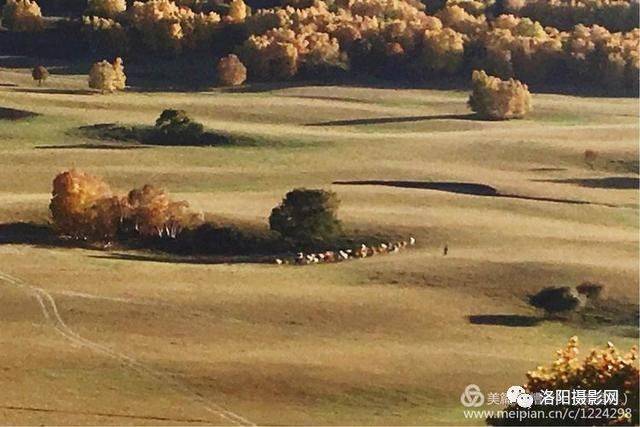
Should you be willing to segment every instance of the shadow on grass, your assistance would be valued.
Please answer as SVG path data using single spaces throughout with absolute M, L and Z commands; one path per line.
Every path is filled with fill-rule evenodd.
M 203 264 L 207 265 L 224 264 L 272 263 L 273 259 L 273 255 L 269 256 L 249 255 L 232 255 L 226 256 L 222 255 L 202 256 L 185 256 L 157 253 L 130 253 L 116 252 L 105 255 L 89 255 L 90 258 L 99 259 L 118 260 L 142 262 L 150 262 L 176 264 Z
M 174 237 L 142 236 L 123 230 L 109 242 L 99 242 L 73 239 L 57 236 L 50 224 L 18 223 L 0 224 L 0 244 L 19 244 L 32 245 L 47 248 L 56 247 L 79 248 L 102 251 L 101 255 L 88 255 L 92 258 L 116 260 L 182 264 L 217 264 L 272 263 L 275 258 L 292 258 L 297 252 L 324 252 L 329 250 L 354 249 L 364 243 L 370 246 L 399 239 L 395 234 L 364 233 L 358 230 L 346 232 L 329 240 L 314 240 L 306 243 L 291 241 L 266 228 L 247 225 L 221 225 L 211 222 L 204 223 L 193 228 L 185 228 Z
M 0 107 L 0 120 L 4 119 L 5 120 L 17 120 L 29 118 L 38 116 L 39 114 L 29 111 L 10 108 Z
M 313 123 L 306 124 L 305 126 L 344 126 L 367 125 L 397 123 L 401 123 L 436 120 L 466 120 L 481 121 L 475 114 L 445 114 L 443 115 L 409 116 L 391 117 L 347 120 L 341 120 Z
M 108 150 L 131 150 L 151 148 L 153 147 L 149 146 L 138 145 L 106 144 L 97 144 L 87 143 L 85 144 L 54 145 L 36 146 L 35 149 L 85 149 Z
M 542 197 L 526 196 L 522 195 L 501 193 L 495 188 L 484 184 L 456 182 L 406 181 L 383 180 L 364 180 L 360 181 L 334 181 L 333 185 L 374 185 L 416 189 L 432 190 L 469 195 L 489 197 L 506 198 L 536 201 L 571 204 L 582 205 L 594 205 L 610 207 L 620 207 L 615 205 L 578 200 Z
M 640 331 L 638 328 L 638 321 L 640 314 L 638 303 L 620 300 L 604 299 L 599 299 L 582 309 L 572 321 L 578 325 L 585 328 L 594 329 L 601 327 L 615 327 L 621 335 L 636 338 L 640 335 Z
M 582 187 L 606 189 L 638 189 L 640 186 L 640 178 L 634 177 L 606 177 L 604 178 L 584 178 L 562 179 L 534 180 L 536 182 L 542 182 L 577 185 Z
M 136 145 L 128 145 L 121 149 L 145 148 L 145 146 L 201 146 L 205 147 L 214 146 L 243 146 L 247 147 L 264 145 L 266 142 L 247 136 L 215 131 L 205 131 L 194 141 L 167 140 L 157 133 L 157 129 L 152 126 L 127 126 L 114 123 L 103 123 L 94 125 L 82 126 L 69 133 L 93 139 L 134 143 Z M 74 148 L 91 148 L 118 149 L 116 145 L 84 144 L 79 144 L 83 147 L 70 147 Z M 70 148 L 64 145 L 55 147 L 45 146 L 41 148 Z
M 472 315 L 468 317 L 470 323 L 476 325 L 490 325 L 516 327 L 530 327 L 538 325 L 543 319 L 535 316 L 517 315 L 498 314 L 494 315 Z
M 21 244 L 42 245 L 49 246 L 59 244 L 60 240 L 55 235 L 49 225 L 44 224 L 40 224 L 20 222 L 8 223 L 0 224 L 0 244 Z
M 12 90 L 16 92 L 39 94 L 49 94 L 72 95 L 95 95 L 99 93 L 99 92 L 86 89 L 67 89 L 45 88 L 17 88 Z
M 538 168 L 533 168 L 529 169 L 529 171 L 534 172 L 556 172 L 565 171 L 568 169 L 567 168 L 547 167 L 542 167 Z

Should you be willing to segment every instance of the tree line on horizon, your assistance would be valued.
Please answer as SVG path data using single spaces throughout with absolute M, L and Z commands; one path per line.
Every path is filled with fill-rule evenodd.
M 501 79 L 516 78 L 527 83 L 563 82 L 603 86 L 611 89 L 638 90 L 640 31 L 638 27 L 638 2 L 629 0 L 503 0 L 498 2 L 473 0 L 419 1 L 415 0 L 284 0 L 279 4 L 263 8 L 252 8 L 242 0 L 234 0 L 224 3 L 213 0 L 155 0 L 128 2 L 124 0 L 86 0 L 82 17 L 77 18 L 82 36 L 92 44 L 125 58 L 153 55 L 168 57 L 184 55 L 216 55 L 224 60 L 217 70 L 227 77 L 221 80 L 229 84 L 241 84 L 243 74 L 251 81 L 273 80 L 278 81 L 301 77 L 321 77 L 337 73 L 362 74 L 417 81 L 447 79 L 453 76 L 469 76 L 472 70 L 483 70 Z M 7 0 L 3 10 L 3 25 L 13 31 L 36 32 L 43 30 L 42 14 L 36 0 Z

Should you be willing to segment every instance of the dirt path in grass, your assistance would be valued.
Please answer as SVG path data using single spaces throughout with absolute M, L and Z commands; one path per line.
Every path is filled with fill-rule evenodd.
M 165 384 L 194 402 L 202 406 L 206 411 L 217 416 L 226 424 L 246 426 L 256 425 L 245 418 L 214 403 L 207 401 L 204 397 L 188 388 L 170 375 L 152 368 L 145 364 L 131 357 L 103 345 L 80 336 L 65 323 L 60 314 L 55 300 L 50 293 L 41 288 L 30 285 L 20 279 L 0 271 L 0 281 L 12 286 L 23 290 L 35 297 L 48 324 L 52 326 L 56 332 L 73 344 L 86 348 L 97 353 L 105 355 L 117 360 L 129 368 L 139 373 L 155 379 Z

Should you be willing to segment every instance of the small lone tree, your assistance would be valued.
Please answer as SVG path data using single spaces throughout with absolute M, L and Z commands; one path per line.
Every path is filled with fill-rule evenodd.
M 220 59 L 217 66 L 218 80 L 221 85 L 226 86 L 234 86 L 241 85 L 247 79 L 247 69 L 237 56 L 233 54 L 227 56 Z
M 115 89 L 121 91 L 125 89 L 126 83 L 126 76 L 124 72 L 124 66 L 123 61 L 120 57 L 116 57 L 112 65 L 114 72 L 114 81 L 113 85 Z
M 10 31 L 31 32 L 40 31 L 44 29 L 44 24 L 40 8 L 35 0 L 7 0 L 2 10 L 2 25 Z
M 44 81 L 48 78 L 49 74 L 48 70 L 43 66 L 40 65 L 33 68 L 32 73 L 33 80 L 38 82 L 38 86 L 41 86 Z
M 584 160 L 586 164 L 591 168 L 589 169 L 594 169 L 595 162 L 598 160 L 599 154 L 597 151 L 589 149 L 588 149 L 584 151 Z
M 122 59 L 118 57 L 112 64 L 105 60 L 94 63 L 90 71 L 88 84 L 90 88 L 101 90 L 101 93 L 111 93 L 117 90 L 123 90 L 125 87 L 126 77 L 124 73 L 124 68 Z
M 532 306 L 544 310 L 547 316 L 551 316 L 561 314 L 566 314 L 583 306 L 584 300 L 576 289 L 571 287 L 546 287 L 534 295 L 529 296 L 529 302 Z
M 468 101 L 468 105 L 481 118 L 489 120 L 503 120 L 521 118 L 525 116 L 531 109 L 531 96 L 526 85 L 515 79 L 511 79 L 504 81 L 496 77 L 488 75 L 483 71 L 474 70 L 472 76 L 472 92 Z
M 281 204 L 272 210 L 269 220 L 270 228 L 286 238 L 304 244 L 326 241 L 336 237 L 341 231 L 341 224 L 337 217 L 337 210 L 339 206 L 339 200 L 334 192 L 316 189 L 296 189 L 287 193 Z
M 198 145 L 201 141 L 203 135 L 204 129 L 203 125 L 191 119 L 184 110 L 178 110 L 168 109 L 163 111 L 156 121 L 154 136 L 157 142 L 164 144 L 189 145 Z

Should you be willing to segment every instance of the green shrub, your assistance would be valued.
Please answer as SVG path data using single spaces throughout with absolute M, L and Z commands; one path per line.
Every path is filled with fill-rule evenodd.
M 577 290 L 571 287 L 548 287 L 529 297 L 529 303 L 533 306 L 544 310 L 547 315 L 551 315 L 571 312 L 582 306 L 584 302 Z
M 183 110 L 177 110 L 169 109 L 163 111 L 159 118 L 156 120 L 154 136 L 156 143 L 168 145 L 200 145 L 204 132 L 204 128 L 202 124 L 191 120 Z
M 339 201 L 335 193 L 330 191 L 310 189 L 296 189 L 287 193 L 281 204 L 272 210 L 269 220 L 270 228 L 285 238 L 301 244 L 310 244 L 332 240 L 341 235 L 341 225 L 337 217 L 337 210 L 339 206 Z
M 579 294 L 583 295 L 587 298 L 591 300 L 595 300 L 599 299 L 601 295 L 604 288 L 604 285 L 592 282 L 584 282 L 575 288 Z

